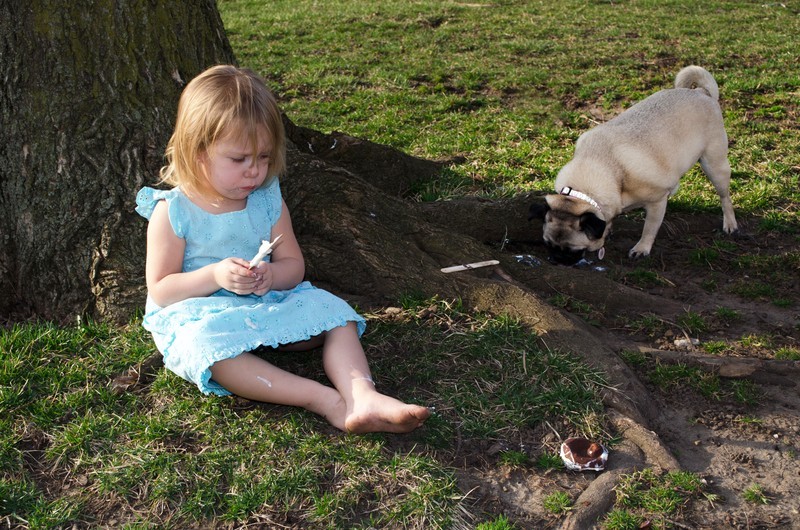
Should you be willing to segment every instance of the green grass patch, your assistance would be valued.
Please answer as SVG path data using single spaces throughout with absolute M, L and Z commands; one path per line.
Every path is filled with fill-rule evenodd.
M 756 405 L 761 396 L 761 392 L 757 385 L 749 381 L 743 380 L 724 380 L 715 374 L 683 364 L 659 364 L 647 372 L 648 380 L 666 393 L 678 389 L 689 389 L 699 393 L 706 398 L 717 401 L 725 399 L 732 399 L 739 403 L 747 405 Z
M 691 388 L 708 398 L 719 399 L 721 396 L 721 380 L 714 374 L 708 373 L 693 367 L 682 364 L 658 364 L 648 375 L 650 381 L 661 389 L 665 391 L 681 387 L 686 387 Z
M 800 360 L 800 349 L 796 348 L 788 347 L 778 348 L 775 352 L 775 359 L 780 360 L 787 360 L 796 361 Z
M 760 388 L 753 382 L 746 379 L 740 380 L 733 380 L 729 382 L 730 390 L 735 400 L 740 403 L 750 406 L 754 406 L 758 404 L 762 394 Z
M 800 269 L 800 252 L 793 251 L 770 255 L 758 255 L 746 254 L 738 257 L 733 264 L 746 276 L 734 283 L 731 289 L 732 292 L 744 298 L 752 300 L 768 301 L 780 308 L 788 308 L 795 304 L 791 298 L 781 296 L 781 291 L 793 284 Z
M 743 347 L 757 349 L 772 349 L 774 341 L 773 337 L 769 335 L 749 334 L 741 337 L 739 341 Z
M 111 390 L 114 377 L 154 352 L 152 344 L 137 324 L 121 330 L 95 324 L 63 329 L 48 324 L 15 326 L 0 333 L 0 414 L 5 426 L 0 443 L 0 512 L 13 520 L 26 521 L 34 528 L 57 528 L 92 521 L 92 507 L 101 502 L 151 525 L 190 527 L 254 520 L 284 520 L 288 516 L 306 521 L 308 525 L 367 526 L 385 527 L 407 520 L 431 520 L 435 527 L 445 527 L 457 511 L 459 495 L 452 472 L 424 454 L 396 453 L 385 449 L 385 438 L 331 435 L 319 419 L 301 411 L 255 406 L 233 398 L 211 398 L 198 395 L 195 388 L 161 369 L 153 384 L 118 393 Z M 39 470 L 33 475 L 29 462 L 37 462 Z M 49 480 L 60 487 L 46 487 Z
M 749 503 L 754 504 L 766 505 L 770 502 L 765 490 L 760 484 L 752 484 L 745 489 L 742 494 L 743 499 Z
M 521 428 L 534 425 L 553 417 L 567 417 L 577 431 L 597 433 L 597 418 L 603 408 L 595 401 L 596 393 L 604 383 L 600 374 L 587 368 L 570 355 L 540 348 L 534 335 L 515 319 L 471 314 L 450 303 L 442 301 L 421 301 L 417 306 L 407 299 L 403 312 L 375 322 L 367 341 L 379 352 L 373 370 L 378 378 L 384 372 L 396 379 L 413 381 L 416 386 L 424 387 L 431 397 L 426 403 L 436 406 L 439 421 L 427 441 L 449 442 L 453 435 L 452 429 L 457 426 L 462 436 L 476 436 L 509 438 Z M 414 358 L 414 363 L 404 363 L 402 358 Z
M 535 465 L 538 469 L 545 470 L 552 470 L 563 469 L 564 465 L 560 455 L 548 452 L 544 452 L 537 457 L 535 461 Z
M 476 530 L 515 530 L 519 528 L 519 527 L 512 523 L 506 516 L 500 516 L 493 521 L 481 523 L 476 526 Z
M 774 286 L 768 283 L 756 280 L 740 280 L 731 288 L 732 292 L 744 298 L 751 300 L 771 300 L 776 298 L 776 291 Z
M 649 520 L 652 528 L 670 528 L 670 520 L 690 503 L 701 500 L 712 500 L 714 496 L 704 491 L 704 484 L 698 476 L 690 472 L 678 471 L 660 474 L 652 469 L 645 470 L 622 476 L 615 489 L 616 499 L 614 507 L 606 516 L 603 522 L 604 528 L 618 530 L 637 529 L 644 521 Z
M 156 351 L 137 321 L 122 329 L 89 322 L 72 328 L 40 324 L 16 325 L 0 333 L 0 513 L 36 528 L 61 528 L 93 522 L 97 503 L 128 515 L 132 526 L 195 527 L 295 520 L 305 527 L 368 528 L 404 527 L 447 528 L 467 517 L 453 470 L 432 455 L 449 451 L 461 440 L 521 439 L 522 432 L 547 421 L 596 438 L 603 429 L 602 405 L 597 393 L 604 383 L 600 375 L 577 362 L 573 356 L 541 350 L 534 335 L 512 318 L 468 313 L 456 303 L 406 298 L 403 309 L 369 316 L 369 329 L 363 340 L 380 388 L 388 393 L 436 408 L 426 427 L 404 437 L 409 450 L 390 449 L 391 435 L 346 436 L 330 428 L 323 419 L 300 409 L 255 404 L 238 398 L 204 397 L 190 384 L 160 368 L 123 391 L 111 383 L 129 367 L 140 364 Z M 288 369 L 324 381 L 319 354 L 277 354 L 270 360 Z M 529 467 L 529 454 L 511 449 L 498 455 L 498 464 Z
M 548 300 L 552 305 L 576 314 L 582 318 L 588 323 L 594 325 L 599 325 L 602 312 L 596 309 L 590 304 L 570 296 L 562 294 L 557 294 Z
M 730 346 L 726 342 L 722 341 L 709 341 L 701 344 L 701 348 L 707 353 L 714 355 L 718 355 L 723 353 L 730 349 Z
M 701 249 L 692 250 L 689 254 L 689 261 L 692 265 L 706 267 L 710 267 L 719 259 L 720 255 L 719 251 L 713 248 L 699 248 Z
M 717 290 L 718 286 L 718 282 L 716 278 L 710 277 L 711 278 L 706 278 L 701 281 L 701 286 L 705 291 L 709 293 L 713 293 Z
M 530 463 L 530 457 L 525 451 L 510 450 L 501 452 L 499 456 L 499 460 L 501 464 L 512 467 L 527 467 Z
M 222 0 L 218 5 L 238 60 L 267 77 L 289 117 L 300 125 L 325 132 L 340 131 L 394 147 L 423 158 L 440 159 L 464 154 L 464 162 L 454 165 L 448 178 L 423 185 L 413 193 L 424 200 L 474 194 L 502 197 L 525 191 L 549 189 L 556 172 L 570 158 L 577 135 L 659 89 L 671 87 L 680 67 L 699 63 L 713 73 L 719 83 L 728 136 L 732 139 L 733 201 L 739 211 L 760 213 L 765 220 L 759 230 L 797 230 L 800 195 L 795 168 L 800 164 L 800 139 L 792 132 L 798 107 L 795 95 L 800 82 L 793 62 L 800 23 L 782 4 L 730 4 L 720 0 L 695 4 L 651 1 L 612 5 L 607 2 L 477 3 L 387 0 L 366 3 L 295 1 L 274 1 L 268 10 L 253 0 Z M 712 186 L 697 168 L 684 179 L 670 208 L 718 213 L 719 203 Z
M 641 367 L 645 365 L 647 361 L 647 356 L 643 353 L 638 351 L 632 350 L 623 350 L 619 352 L 620 356 L 627 365 L 634 367 Z
M 634 332 L 640 333 L 644 333 L 650 336 L 655 336 L 664 333 L 669 327 L 668 323 L 658 316 L 653 314 L 643 314 L 641 317 L 628 320 L 626 319 L 625 325 Z
M 708 325 L 704 317 L 698 313 L 687 310 L 677 318 L 677 324 L 689 334 L 694 335 L 707 331 Z
M 721 321 L 726 324 L 731 324 L 738 321 L 742 318 L 740 313 L 735 310 L 723 307 L 718 307 L 715 311 L 715 316 Z
M 652 270 L 640 267 L 637 267 L 631 271 L 625 274 L 624 279 L 625 282 L 641 288 L 648 288 L 671 285 L 671 282 L 656 272 Z
M 543 499 L 543 508 L 549 513 L 559 516 L 569 511 L 573 504 L 572 500 L 569 494 L 563 491 L 559 491 L 548 495 Z

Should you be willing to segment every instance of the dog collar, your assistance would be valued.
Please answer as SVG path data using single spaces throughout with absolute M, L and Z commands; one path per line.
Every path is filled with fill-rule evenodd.
M 558 194 L 574 197 L 588 203 L 594 207 L 602 212 L 601 208 L 597 202 L 589 196 L 572 188 L 568 186 L 564 186 Z
M 566 186 L 561 189 L 560 194 L 573 197 L 582 200 L 586 202 L 598 210 L 602 214 L 602 210 L 597 202 L 589 196 L 581 192 L 575 190 L 568 186 Z M 605 253 L 605 248 L 601 247 L 598 251 L 598 259 L 603 260 Z

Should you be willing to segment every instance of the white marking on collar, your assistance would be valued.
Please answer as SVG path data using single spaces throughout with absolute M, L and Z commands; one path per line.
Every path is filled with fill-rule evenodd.
M 593 199 L 591 197 L 568 186 L 564 186 L 558 194 L 574 197 L 584 201 L 601 211 L 602 211 L 598 203 Z

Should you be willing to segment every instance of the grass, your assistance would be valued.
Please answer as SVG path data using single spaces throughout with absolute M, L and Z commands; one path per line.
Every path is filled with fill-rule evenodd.
M 563 462 L 559 455 L 549 452 L 545 452 L 540 454 L 535 460 L 535 466 L 542 470 L 554 470 L 563 468 Z
M 718 307 L 715 311 L 716 317 L 725 323 L 732 323 L 737 321 L 741 319 L 741 315 L 738 311 L 723 307 Z
M 100 524 L 112 512 L 121 528 L 296 525 L 307 528 L 475 528 L 503 530 L 517 527 L 503 514 L 472 514 L 449 463 L 454 451 L 496 439 L 517 440 L 543 422 L 592 437 L 605 437 L 596 393 L 603 379 L 568 355 L 536 349 L 533 337 L 517 323 L 501 316 L 477 315 L 455 304 L 408 299 L 395 316 L 371 315 L 365 343 L 380 385 L 392 394 L 437 408 L 425 430 L 404 438 L 385 435 L 347 436 L 332 432 L 323 421 L 302 411 L 199 396 L 194 388 L 162 370 L 126 391 L 114 390 L 113 378 L 153 354 L 153 344 L 136 323 L 123 329 L 92 322 L 64 328 L 45 323 L 13 326 L 0 331 L 0 525 L 18 528 L 60 528 Z M 569 158 L 578 135 L 654 91 L 670 86 L 679 67 L 693 63 L 708 67 L 720 85 L 734 173 L 732 191 L 737 212 L 757 216 L 756 237 L 771 232 L 800 235 L 799 137 L 796 133 L 800 79 L 795 64 L 800 18 L 783 4 L 739 1 L 527 2 L 376 1 L 372 2 L 220 0 L 219 9 L 238 60 L 265 76 L 289 117 L 297 124 L 325 132 L 338 130 L 430 159 L 465 157 L 441 177 L 412 191 L 413 200 L 441 200 L 461 195 L 510 196 L 524 191 L 549 189 L 556 172 Z M 787 305 L 770 285 L 778 277 L 796 274 L 800 254 L 793 249 L 777 256 L 743 256 L 735 266 L 752 277 L 729 288 L 744 298 Z M 665 513 L 698 494 L 691 484 L 680 486 L 681 497 L 617 507 L 606 519 L 606 528 L 638 528 L 644 513 Z M 718 211 L 718 200 L 700 170 L 691 170 L 669 207 L 686 211 Z M 746 385 L 731 389 L 680 370 L 657 375 L 668 389 L 687 377 L 710 394 L 749 399 Z M 638 474 L 623 491 L 633 500 L 672 481 Z M 730 249 L 722 242 L 691 255 L 693 266 L 714 268 Z M 318 359 L 284 355 L 277 361 L 308 377 L 321 377 Z M 665 277 L 642 267 L 625 280 L 641 287 L 662 285 Z M 500 453 L 498 463 L 528 466 L 530 455 L 517 450 Z M 647 333 L 661 333 L 667 323 L 646 315 L 634 324 Z M 562 469 L 557 457 L 544 454 L 533 459 L 536 470 Z M 599 310 L 565 298 L 560 302 L 590 319 Z M 686 314 L 684 326 L 697 330 L 707 324 L 702 316 Z M 776 351 L 775 358 L 797 359 L 797 349 Z M 707 290 L 721 289 L 722 280 L 703 283 Z
M 783 347 L 775 351 L 775 359 L 780 360 L 787 360 L 796 361 L 800 360 L 800 349 L 796 348 L 787 347 Z
M 693 389 L 708 398 L 719 398 L 721 395 L 721 381 L 715 374 L 706 372 L 696 368 L 682 364 L 657 364 L 653 370 L 648 372 L 648 376 L 651 382 L 664 391 L 667 391 L 685 387 Z
M 677 318 L 677 323 L 681 328 L 691 335 L 696 335 L 699 333 L 705 332 L 708 328 L 708 324 L 703 316 L 693 311 L 686 310 L 684 313 Z
M 668 323 L 658 316 L 651 314 L 643 314 L 642 316 L 634 319 L 626 319 L 626 324 L 631 330 L 647 334 L 653 336 L 664 332 L 668 327 Z
M 530 462 L 530 456 L 524 451 L 511 450 L 507 451 L 500 452 L 499 459 L 500 463 L 512 467 L 526 467 Z
M 513 524 L 506 516 L 499 516 L 496 520 L 483 523 L 476 526 L 476 530 L 514 530 L 520 528 Z
M 449 435 L 456 428 L 462 436 L 479 436 L 513 439 L 518 427 L 537 425 L 549 417 L 561 417 L 570 422 L 575 430 L 590 432 L 598 426 L 594 418 L 603 408 L 596 403 L 595 391 L 604 383 L 601 376 L 566 354 L 538 349 L 532 336 L 516 321 L 503 317 L 493 318 L 464 312 L 458 305 L 439 301 L 419 301 L 420 311 L 413 302 L 400 316 L 396 315 L 390 320 L 375 322 L 370 338 L 383 360 L 374 366 L 378 372 L 384 361 L 394 375 L 425 389 L 433 401 L 443 400 L 442 406 L 437 406 L 437 417 L 452 419 L 441 427 Z M 479 333 L 480 347 L 472 347 L 473 333 Z M 415 359 L 413 364 L 403 363 L 399 355 Z
M 555 515 L 560 515 L 569 511 L 573 503 L 571 498 L 567 492 L 559 491 L 548 495 L 543 500 L 543 505 L 546 511 Z
M 371 527 L 448 528 L 468 517 L 447 456 L 458 443 L 479 445 L 493 439 L 520 439 L 523 431 L 544 422 L 569 426 L 569 431 L 596 435 L 602 428 L 602 409 L 597 394 L 604 380 L 567 355 L 539 350 L 533 336 L 513 319 L 468 314 L 452 302 L 405 300 L 405 308 L 386 316 L 369 315 L 370 327 L 364 341 L 380 386 L 405 399 L 434 406 L 436 413 L 425 428 L 401 439 L 390 435 L 348 436 L 334 431 L 315 415 L 291 408 L 259 405 L 235 398 L 200 397 L 191 385 L 162 369 L 127 390 L 116 390 L 112 382 L 129 367 L 145 361 L 155 349 L 136 321 L 123 330 L 92 322 L 65 329 L 46 324 L 16 325 L 0 333 L 0 433 L 0 515 L 22 527 L 55 528 L 93 521 L 98 506 L 124 514 L 131 526 L 152 524 L 174 528 L 249 522 L 279 525 L 297 519 L 307 528 L 366 528 Z M 318 355 L 277 354 L 270 360 L 308 377 L 323 378 Z M 528 465 L 528 454 L 515 450 L 499 455 L 497 464 Z
M 783 284 L 791 285 L 800 267 L 800 252 L 791 250 L 770 255 L 742 255 L 735 260 L 735 269 L 744 277 L 733 284 L 731 291 L 745 299 L 754 300 L 768 300 L 774 305 L 781 308 L 791 308 L 794 304 L 792 299 L 781 295 L 786 293 L 781 292 L 783 288 L 774 286 Z
M 649 521 L 648 528 L 670 528 L 672 518 L 693 501 L 713 501 L 717 498 L 712 494 L 705 492 L 705 486 L 700 477 L 692 473 L 681 471 L 659 473 L 650 468 L 623 476 L 615 489 L 616 497 L 614 507 L 605 518 L 603 527 L 609 530 L 634 530 L 640 528 L 645 521 Z
M 710 341 L 702 343 L 701 348 L 707 353 L 714 355 L 722 354 L 730 348 L 727 343 L 723 341 Z
M 583 318 L 587 323 L 595 325 L 598 324 L 600 315 L 602 315 L 602 309 L 596 309 L 590 304 L 582 301 L 570 296 L 562 294 L 556 294 L 548 300 L 552 305 L 569 311 Z
M 757 504 L 766 505 L 770 503 L 769 498 L 766 493 L 764 489 L 761 485 L 757 484 L 752 484 L 742 492 L 742 496 L 744 500 L 752 504 Z
M 732 399 L 738 403 L 750 406 L 758 404 L 761 394 L 757 385 L 750 380 L 726 380 L 721 378 L 716 374 L 683 364 L 665 364 L 657 363 L 653 368 L 646 371 L 646 375 L 651 382 L 664 392 L 673 392 L 677 390 L 693 390 L 708 399 L 717 401 Z
M 655 271 L 654 271 L 638 267 L 624 275 L 624 281 L 634 286 L 645 288 L 665 285 L 669 285 L 669 281 Z
M 670 86 L 680 67 L 697 63 L 712 71 L 720 85 L 734 171 L 733 196 L 738 209 L 762 213 L 767 231 L 777 227 L 797 234 L 800 197 L 796 168 L 800 163 L 800 138 L 794 133 L 798 110 L 796 94 L 800 81 L 794 62 L 800 22 L 791 10 L 781 3 L 656 1 L 611 2 L 474 3 L 394 0 L 368 3 L 285 1 L 272 2 L 267 10 L 254 0 L 222 0 L 219 5 L 232 43 L 240 61 L 262 73 L 271 83 L 288 115 L 298 124 L 325 132 L 339 130 L 430 159 L 467 155 L 443 181 L 437 181 L 416 194 L 430 198 L 467 194 L 506 196 L 533 189 L 549 189 L 556 171 L 570 156 L 575 139 L 583 131 L 655 91 Z M 718 203 L 710 184 L 694 169 L 670 204 L 675 208 L 718 211 Z

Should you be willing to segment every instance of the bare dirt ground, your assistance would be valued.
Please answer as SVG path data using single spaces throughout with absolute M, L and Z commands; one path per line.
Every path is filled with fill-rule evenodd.
M 699 474 L 716 500 L 695 499 L 662 522 L 666 527 L 702 529 L 800 529 L 800 389 L 798 363 L 776 359 L 776 351 L 797 352 L 800 345 L 800 239 L 796 230 L 759 232 L 757 219 L 740 219 L 741 233 L 732 238 L 719 233 L 719 215 L 668 213 L 650 258 L 634 262 L 625 256 L 640 234 L 642 220 L 635 216 L 617 221 L 604 261 L 591 263 L 593 272 L 635 288 L 652 297 L 653 318 L 636 320 L 627 314 L 624 296 L 600 308 L 562 302 L 564 308 L 590 322 L 626 359 L 648 389 L 660 413 L 650 426 L 679 462 L 681 469 Z M 561 489 L 575 499 L 599 474 L 503 467 L 497 458 L 504 442 L 491 447 L 464 447 L 460 456 L 460 484 L 479 508 L 506 514 L 519 528 L 559 528 L 565 519 L 548 513 L 542 506 L 543 497 Z M 724 391 L 706 395 L 684 380 L 665 387 L 654 384 L 650 376 L 657 365 L 671 362 L 670 355 L 680 356 L 690 363 L 697 360 L 724 361 L 729 368 L 702 368 L 702 373 L 738 375 L 718 378 L 724 388 L 745 388 L 756 393 L 749 404 Z M 558 452 L 559 440 L 553 432 L 543 429 L 523 439 L 505 441 L 507 448 L 528 451 L 532 457 L 544 451 Z M 540 267 L 551 267 L 541 246 L 517 244 L 506 250 L 515 253 L 529 253 L 543 262 Z M 743 377 L 734 360 L 763 360 L 756 371 Z M 678 302 L 687 314 L 668 316 L 659 313 L 660 306 Z M 745 491 L 755 485 L 763 489 L 762 503 L 746 499 Z M 630 363 L 630 352 L 639 352 L 638 363 Z M 690 317 L 700 317 L 701 323 L 692 329 Z M 697 339 L 692 346 L 679 346 L 688 339 Z M 609 463 L 616 457 L 612 447 Z

